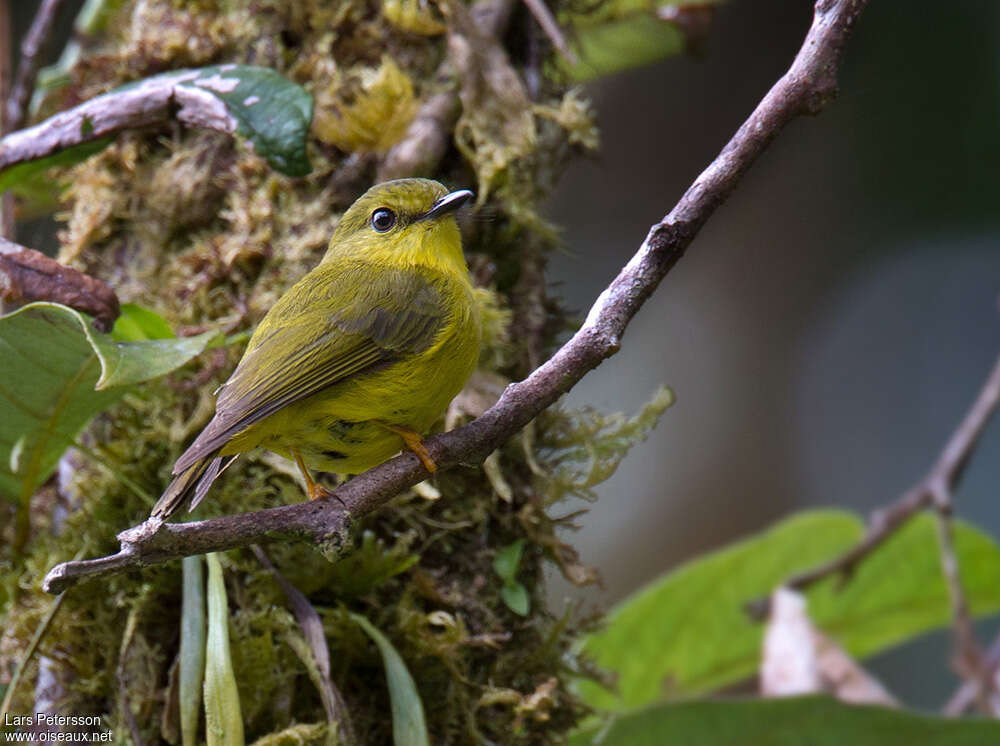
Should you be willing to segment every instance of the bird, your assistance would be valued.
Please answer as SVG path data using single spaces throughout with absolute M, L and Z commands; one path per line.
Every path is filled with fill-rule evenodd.
M 192 511 L 205 497 L 212 483 L 240 454 L 263 447 L 295 462 L 302 474 L 310 500 L 331 494 L 311 476 L 310 469 L 346 475 L 359 474 L 408 448 L 418 456 L 429 473 L 437 469 L 422 439 L 462 388 L 478 363 L 481 330 L 479 312 L 454 213 L 475 196 L 467 188 L 450 192 L 437 181 L 413 178 L 388 181 L 371 187 L 342 214 L 322 261 L 277 300 L 257 327 L 232 375 L 217 391 L 215 415 L 173 465 L 172 480 L 152 509 L 151 516 L 165 521 L 188 502 Z

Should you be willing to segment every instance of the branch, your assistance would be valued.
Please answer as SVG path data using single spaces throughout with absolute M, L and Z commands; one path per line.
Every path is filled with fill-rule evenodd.
M 965 466 L 972 455 L 986 426 L 1000 404 L 1000 356 L 972 405 L 950 438 L 927 476 L 890 505 L 873 513 L 869 520 L 867 532 L 860 542 L 840 556 L 820 566 L 789 578 L 783 585 L 794 590 L 802 590 L 831 575 L 849 576 L 861 561 L 880 546 L 917 513 L 929 507 L 935 507 L 946 521 L 951 509 L 953 492 L 960 480 Z M 963 653 L 969 650 L 968 640 L 963 640 L 967 633 L 962 628 L 962 618 L 969 615 L 962 595 L 950 540 L 950 531 L 945 526 L 940 534 L 943 566 L 951 597 Z M 767 612 L 767 599 L 758 599 L 747 604 L 748 612 L 757 619 L 763 619 Z
M 578 61 L 576 56 L 570 47 L 563 33 L 544 0 L 523 0 L 537 22 L 558 52 L 571 64 L 575 65 Z
M 41 54 L 51 34 L 62 0 L 43 0 L 21 45 L 21 57 L 17 69 L 12 90 L 6 102 L 6 110 L 5 127 L 8 132 L 19 129 L 23 124 L 41 59 Z
M 63 304 L 94 316 L 98 328 L 103 331 L 109 331 L 120 312 L 119 301 L 114 291 L 103 282 L 79 271 L 65 266 L 37 251 L 25 247 L 0 237 L 0 299 L 18 304 L 36 301 L 49 301 Z
M 387 152 L 378 169 L 378 180 L 383 181 L 409 176 L 432 174 L 445 154 L 451 139 L 451 133 L 462 111 L 457 90 L 452 87 L 428 97 L 420 107 L 402 139 Z M 470 14 L 481 33 L 494 38 L 501 36 L 508 25 L 513 7 L 513 0 L 488 0 L 460 10 Z M 454 66 L 450 53 L 435 72 L 433 79 L 446 79 L 454 75 Z
M 800 51 L 788 72 L 777 82 L 711 165 L 702 173 L 669 214 L 652 227 L 638 251 L 596 301 L 579 331 L 556 353 L 521 382 L 509 385 L 495 405 L 469 424 L 426 440 L 427 449 L 441 470 L 461 464 L 477 464 L 576 384 L 584 375 L 619 350 L 621 337 L 633 316 L 676 262 L 715 209 L 726 199 L 755 160 L 786 124 L 802 114 L 817 113 L 836 93 L 835 75 L 844 44 L 866 0 L 820 0 L 816 6 L 813 24 Z M 47 592 L 58 592 L 85 577 L 97 577 L 189 555 L 241 547 L 264 540 L 297 538 L 315 542 L 327 556 L 336 556 L 347 541 L 351 521 L 384 506 L 393 496 L 430 476 L 413 453 L 405 453 L 348 481 L 334 492 L 335 497 L 187 524 L 165 524 L 153 519 L 119 535 L 123 547 L 118 554 L 95 560 L 65 563 L 52 569 L 43 583 Z
M 231 133 L 236 131 L 238 122 L 227 110 L 223 101 L 200 87 L 211 82 L 195 80 L 200 73 L 195 70 L 161 75 L 99 96 L 71 109 L 57 114 L 35 126 L 9 134 L 0 141 L 0 171 L 14 165 L 51 155 L 66 148 L 101 139 L 127 129 L 164 124 L 175 118 L 185 125 Z M 195 85 L 179 85 L 193 80 Z
M 0 136 L 8 130 L 2 103 L 6 98 L 11 85 L 13 59 L 10 52 L 12 44 L 12 21 L 10 0 L 0 0 Z M 15 230 L 14 209 L 14 204 L 12 195 L 0 192 L 0 237 L 14 237 Z

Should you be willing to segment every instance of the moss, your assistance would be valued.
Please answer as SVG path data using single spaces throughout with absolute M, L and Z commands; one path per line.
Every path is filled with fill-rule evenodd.
M 373 180 L 373 168 L 357 152 L 383 150 L 398 139 L 418 104 L 450 83 L 433 78 L 449 42 L 434 32 L 435 9 L 404 1 L 384 15 L 376 2 L 304 0 L 134 0 L 124 3 L 73 70 L 72 97 L 85 98 L 131 79 L 169 69 L 223 61 L 270 65 L 317 94 L 321 118 L 339 117 L 332 130 L 320 127 L 309 142 L 313 173 L 297 180 L 277 174 L 245 145 L 218 134 L 172 128 L 123 134 L 106 151 L 66 172 L 60 257 L 114 285 L 121 299 L 154 308 L 184 333 L 218 325 L 230 332 L 249 331 L 286 288 L 318 261 L 343 209 Z M 345 612 L 363 613 L 389 637 L 405 660 L 423 696 L 432 743 L 559 744 L 584 712 L 566 684 L 580 672 L 567 650 L 587 622 L 570 613 L 556 618 L 544 604 L 543 565 L 553 562 L 579 584 L 595 577 L 557 535 L 566 525 L 546 513 L 551 504 L 568 495 L 588 494 L 654 422 L 663 400 L 634 420 L 554 410 L 500 451 L 489 470 L 459 468 L 435 477 L 436 501 L 409 491 L 356 527 L 356 550 L 334 564 L 306 545 L 281 544 L 266 548 L 274 563 L 309 599 L 323 619 L 336 683 L 366 744 L 391 743 L 385 675 L 376 648 Z M 509 60 L 518 55 L 516 34 L 500 57 L 471 49 L 472 67 L 457 81 L 465 110 L 436 177 L 456 185 L 478 181 L 482 219 L 465 226 L 466 246 L 484 310 L 483 370 L 449 416 L 449 427 L 482 411 L 510 379 L 523 376 L 567 326 L 565 315 L 545 297 L 544 256 L 556 239 L 536 211 L 568 156 L 597 144 L 589 109 L 579 94 L 552 88 L 528 96 Z M 71 452 L 57 493 L 70 511 L 53 533 L 54 484 L 40 492 L 30 553 L 19 565 L 0 557 L 1 599 L 9 599 L 0 646 L 0 681 L 5 679 L 52 600 L 38 589 L 45 572 L 59 560 L 114 552 L 116 533 L 148 515 L 148 497 L 125 486 L 115 471 L 152 496 L 166 485 L 173 460 L 214 411 L 213 391 L 229 375 L 242 350 L 236 345 L 210 352 L 181 372 L 137 389 L 89 426 L 84 442 L 107 466 Z M 178 644 L 180 564 L 170 563 L 72 589 L 39 652 L 59 665 L 67 684 L 65 709 L 103 714 L 120 743 L 130 743 L 129 710 L 145 742 L 156 742 Z M 247 551 L 225 554 L 232 646 L 248 740 L 266 744 L 325 744 L 327 732 L 321 698 L 295 650 L 298 629 L 275 578 Z M 302 499 L 296 480 L 264 454 L 238 459 L 199 510 L 200 518 L 251 510 Z M 532 597 L 528 617 L 507 608 L 492 563 L 498 549 L 527 538 L 518 578 Z M 447 20 L 454 37 L 478 38 L 451 13 Z M 31 712 L 31 685 L 17 691 L 14 707 Z M 383 115 L 395 123 L 379 131 Z

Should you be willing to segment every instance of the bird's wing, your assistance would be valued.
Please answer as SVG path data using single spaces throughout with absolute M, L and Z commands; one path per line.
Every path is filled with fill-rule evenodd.
M 236 370 L 220 391 L 214 418 L 179 459 L 172 470 L 177 475 L 200 459 L 213 455 L 239 432 L 289 405 L 359 373 L 389 364 L 406 355 L 416 354 L 430 347 L 446 322 L 449 308 L 432 279 L 408 270 L 382 268 L 377 272 L 362 264 L 343 266 L 328 264 L 319 266 L 283 295 L 260 324 Z

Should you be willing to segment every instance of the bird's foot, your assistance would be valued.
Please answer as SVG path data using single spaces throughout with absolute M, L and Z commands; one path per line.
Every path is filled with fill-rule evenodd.
M 413 452 L 421 461 L 427 471 L 434 475 L 438 469 L 437 465 L 424 445 L 422 436 L 417 432 L 405 427 L 381 423 L 386 428 L 399 435 L 403 440 L 407 448 Z
M 331 490 L 313 481 L 308 490 L 308 496 L 311 501 L 323 498 L 332 498 L 338 501 L 342 507 L 346 510 L 347 506 L 346 504 L 336 491 Z

